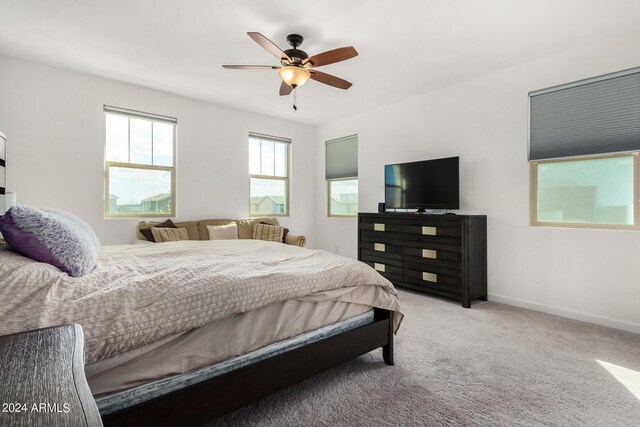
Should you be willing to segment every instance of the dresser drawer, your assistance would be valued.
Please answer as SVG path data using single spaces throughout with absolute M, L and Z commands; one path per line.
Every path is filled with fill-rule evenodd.
M 359 216 L 359 224 L 373 224 L 377 223 L 380 224 L 384 224 L 388 226 L 394 225 L 395 226 L 402 226 L 404 222 L 403 219 L 387 215 L 369 215 L 365 216 Z
M 462 282 L 461 276 L 461 272 L 457 270 L 448 269 L 437 266 L 421 266 L 405 262 L 404 269 L 405 280 L 414 279 L 410 281 L 419 284 L 438 284 L 452 286 L 461 286 Z
M 360 247 L 360 253 L 369 255 L 377 257 L 393 259 L 402 261 L 404 257 L 403 251 L 403 247 L 390 244 L 378 242 L 361 242 Z
M 401 269 L 404 265 L 402 254 L 397 258 L 392 258 L 383 256 L 378 253 L 374 251 L 360 250 L 360 260 L 369 262 L 374 263 L 378 263 L 397 267 Z
M 411 288 L 416 289 L 423 290 L 427 292 L 431 291 L 435 291 L 434 293 L 441 295 L 444 293 L 449 294 L 448 296 L 458 296 L 462 295 L 462 287 L 459 285 L 452 285 L 440 283 L 427 282 L 418 278 L 410 277 L 405 274 L 404 281 L 405 283 L 409 284 Z
M 385 222 L 378 221 L 376 222 L 359 222 L 359 230 L 364 230 L 376 232 L 390 232 L 403 233 L 404 228 L 401 222 L 389 224 L 386 220 Z
M 461 222 L 454 220 L 419 219 L 414 220 L 405 220 L 403 224 L 403 230 L 408 238 L 412 235 L 418 236 L 439 237 L 451 237 L 460 238 L 462 234 Z
M 361 261 L 373 268 L 384 277 L 392 281 L 401 281 L 403 278 L 403 268 L 392 265 L 382 262 L 372 262 L 363 260 Z
M 435 265 L 460 270 L 462 267 L 462 256 L 460 246 L 438 244 L 426 242 L 410 242 L 416 246 L 407 246 L 403 248 L 404 256 L 404 261 L 416 264 Z
M 399 232 L 379 232 L 367 230 L 360 230 L 360 238 L 361 242 L 380 243 L 398 246 L 402 246 L 402 240 L 403 234 Z
M 448 245 L 461 246 L 462 242 L 461 236 L 453 236 L 438 234 L 440 235 L 434 235 L 410 233 L 403 233 L 403 237 L 405 244 L 409 244 L 412 242 L 416 242 L 431 243 Z

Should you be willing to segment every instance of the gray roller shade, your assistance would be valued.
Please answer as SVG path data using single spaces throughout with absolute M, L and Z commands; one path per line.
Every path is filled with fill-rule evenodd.
M 535 160 L 640 150 L 640 68 L 624 71 L 530 93 L 529 98 L 530 121 L 529 126 L 529 160 Z
M 130 117 L 135 117 L 159 122 L 163 122 L 171 124 L 177 124 L 177 119 L 173 117 L 150 113 L 129 109 L 106 105 L 104 105 L 104 111 L 107 113 L 124 115 Z
M 346 138 L 342 138 L 326 142 L 326 179 L 358 178 L 358 143 L 357 134 Z

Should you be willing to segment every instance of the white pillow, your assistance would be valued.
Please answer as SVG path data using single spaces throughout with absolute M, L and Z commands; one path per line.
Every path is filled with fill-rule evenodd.
M 227 240 L 238 239 L 237 225 L 235 223 L 222 226 L 216 226 L 206 225 L 209 233 L 209 240 Z

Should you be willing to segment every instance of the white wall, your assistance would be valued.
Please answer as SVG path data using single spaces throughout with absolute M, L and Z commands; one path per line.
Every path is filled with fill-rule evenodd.
M 86 220 L 96 231 L 103 244 L 131 243 L 137 219 L 103 219 L 104 104 L 173 116 L 178 118 L 177 167 L 177 219 L 235 218 L 248 216 L 248 135 L 250 131 L 291 138 L 291 216 L 280 218 L 293 234 L 306 234 L 309 245 L 313 245 L 314 227 L 315 127 L 219 106 L 119 82 L 0 56 L 0 128 L 8 137 L 8 190 L 17 192 L 20 204 L 68 210 Z
M 527 95 L 529 91 L 640 65 L 640 54 L 635 37 L 601 41 L 601 42 L 505 70 L 373 111 L 318 127 L 316 150 L 318 177 L 316 184 L 316 241 L 318 247 L 355 257 L 357 252 L 357 220 L 326 218 L 326 185 L 322 173 L 324 166 L 324 141 L 356 133 L 359 137 L 359 204 L 362 212 L 377 212 L 377 202 L 384 201 L 383 164 L 458 155 L 461 159 L 461 213 L 488 215 L 488 266 L 490 299 L 638 332 L 640 327 L 640 233 L 634 232 L 529 227 L 529 169 L 527 159 Z

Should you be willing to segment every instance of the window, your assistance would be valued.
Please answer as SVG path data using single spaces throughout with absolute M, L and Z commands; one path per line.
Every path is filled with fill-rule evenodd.
M 249 137 L 249 163 L 250 185 L 250 216 L 276 215 L 277 216 L 289 216 L 289 154 L 290 140 L 281 138 L 251 133 Z
M 113 107 L 105 106 L 106 134 L 105 159 L 105 189 L 104 204 L 105 218 L 154 217 L 175 217 L 175 159 L 176 119 L 172 118 Z
M 358 160 L 357 162 L 358 139 L 357 135 L 347 137 L 333 140 L 326 142 L 326 174 L 328 197 L 328 216 L 339 217 L 353 217 L 357 216 L 358 210 Z
M 633 69 L 529 93 L 529 154 L 531 177 L 531 225 L 627 229 L 639 229 L 639 190 L 640 186 L 639 169 L 640 147 L 640 69 Z

